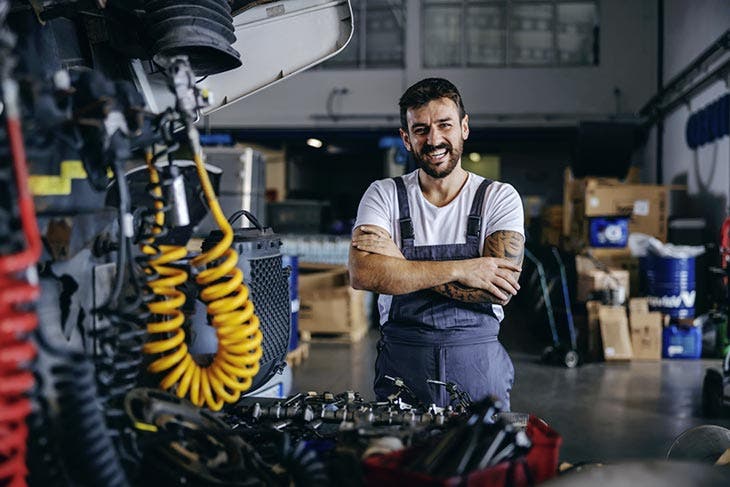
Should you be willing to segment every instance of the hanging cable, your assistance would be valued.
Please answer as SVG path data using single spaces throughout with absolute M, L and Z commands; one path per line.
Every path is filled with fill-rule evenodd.
M 163 389 L 174 388 L 178 397 L 188 396 L 196 406 L 205 405 L 213 411 L 220 410 L 224 404 L 237 402 L 242 392 L 249 389 L 259 369 L 259 362 L 263 354 L 261 345 L 263 338 L 247 286 L 243 282 L 243 272 L 237 268 L 239 254 L 232 248 L 233 232 L 220 207 L 206 171 L 198 133 L 191 121 L 193 117 L 185 113 L 185 107 L 195 106 L 195 102 L 181 97 L 195 92 L 194 81 L 186 60 L 178 58 L 172 62 L 168 71 L 173 79 L 173 90 L 178 98 L 178 109 L 184 118 L 197 172 L 209 207 L 217 224 L 223 233 L 223 238 L 212 248 L 193 258 L 190 263 L 197 267 L 208 266 L 197 274 L 196 283 L 201 287 L 200 298 L 206 303 L 211 325 L 215 328 L 218 341 L 217 353 L 209 365 L 199 365 L 189 352 L 183 327 L 185 319 L 181 309 L 185 302 L 185 294 L 176 288 L 187 281 L 187 273 L 172 264 L 186 257 L 185 248 L 170 246 L 156 246 L 153 234 L 142 248 L 145 254 L 150 255 L 148 275 L 160 275 L 157 279 L 148 279 L 148 285 L 157 298 L 147 306 L 155 319 L 146 326 L 151 338 L 144 346 L 144 353 L 160 356 L 149 365 L 148 370 L 154 373 L 166 373 L 159 385 Z M 164 222 L 158 173 L 148 155 L 148 167 L 153 194 L 154 204 L 157 211 L 155 223 L 161 226 Z

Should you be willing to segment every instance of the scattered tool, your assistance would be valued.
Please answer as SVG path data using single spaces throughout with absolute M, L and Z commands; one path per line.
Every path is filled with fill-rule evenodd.
M 454 382 L 445 382 L 431 379 L 427 379 L 427 383 L 445 387 L 450 396 L 451 404 L 456 403 L 458 408 L 459 406 L 462 411 L 467 411 L 472 404 L 472 399 L 468 392 L 460 389 L 459 385 Z
M 531 443 L 525 432 L 520 430 L 502 418 L 493 421 L 502 408 L 501 402 L 489 398 L 472 405 L 473 412 L 466 422 L 448 431 L 437 444 L 414 459 L 407 467 L 410 471 L 415 471 L 442 478 L 466 475 L 474 470 L 486 468 L 508 460 L 517 458 L 526 454 L 531 447 Z

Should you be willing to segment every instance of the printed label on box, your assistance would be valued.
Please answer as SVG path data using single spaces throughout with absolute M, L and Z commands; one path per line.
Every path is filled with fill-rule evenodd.
M 650 209 L 649 200 L 635 200 L 633 208 L 633 214 L 640 216 L 648 216 Z
M 615 349 L 612 347 L 608 347 L 604 349 L 604 355 L 607 357 L 611 357 L 615 355 Z
M 668 350 L 668 355 L 671 356 L 682 354 L 684 351 L 684 347 L 680 345 L 673 345 L 668 347 L 667 352 Z
M 600 201 L 598 197 L 594 196 L 593 196 L 589 198 L 589 206 L 593 207 L 597 207 L 600 205 Z

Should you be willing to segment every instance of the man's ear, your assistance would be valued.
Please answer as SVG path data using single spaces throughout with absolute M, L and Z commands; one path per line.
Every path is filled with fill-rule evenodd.
M 469 127 L 468 122 L 469 118 L 467 114 L 465 114 L 461 122 L 462 134 L 463 140 L 467 140 L 469 135 Z
M 399 134 L 406 148 L 409 152 L 412 151 L 412 146 L 410 143 L 409 137 L 407 133 L 402 129 L 403 128 L 399 129 Z

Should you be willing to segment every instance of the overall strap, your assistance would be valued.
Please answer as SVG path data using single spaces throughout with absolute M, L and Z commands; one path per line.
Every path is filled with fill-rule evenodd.
M 399 211 L 399 218 L 398 222 L 399 226 L 401 243 L 401 248 L 412 247 L 414 246 L 414 229 L 410 214 L 410 210 L 407 193 L 404 181 L 402 177 L 394 177 L 393 179 L 396 185 Z
M 477 245 L 480 243 L 481 224 L 482 220 L 485 194 L 487 188 L 492 182 L 492 180 L 484 179 L 479 186 L 475 194 L 470 212 L 468 217 L 467 228 L 467 242 L 476 241 Z

